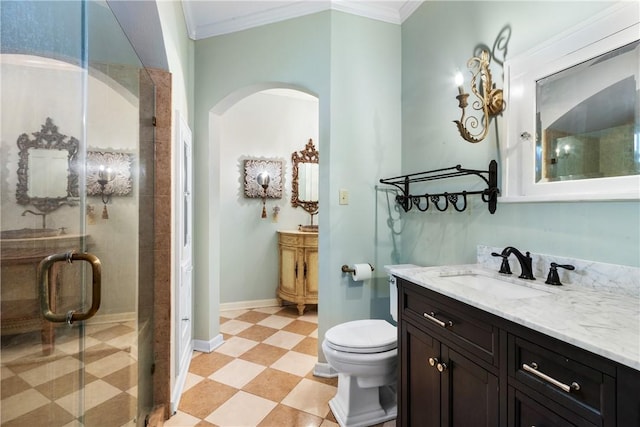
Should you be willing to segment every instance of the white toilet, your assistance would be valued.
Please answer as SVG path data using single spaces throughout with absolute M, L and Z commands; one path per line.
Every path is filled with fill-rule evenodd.
M 322 348 L 328 363 L 339 374 L 337 394 L 330 400 L 329 405 L 336 419 L 341 427 L 351 427 L 370 426 L 396 418 L 397 412 L 396 393 L 397 367 L 397 328 L 384 320 L 367 319 L 348 322 L 334 326 L 326 332 Z M 393 277 L 390 281 L 390 311 L 393 319 L 397 321 L 397 289 Z

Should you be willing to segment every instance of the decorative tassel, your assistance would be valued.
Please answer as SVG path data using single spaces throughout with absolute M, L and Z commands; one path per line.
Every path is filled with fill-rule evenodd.
M 261 218 L 267 218 L 266 205 L 265 201 L 263 201 L 263 206 Z
M 102 215 L 102 219 L 109 219 L 109 216 L 107 206 L 105 203 L 103 208 Z

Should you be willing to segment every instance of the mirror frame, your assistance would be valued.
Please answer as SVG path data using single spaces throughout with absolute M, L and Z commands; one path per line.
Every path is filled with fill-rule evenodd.
M 536 115 L 536 81 L 638 40 L 640 32 L 640 7 L 637 2 L 616 4 L 583 23 L 561 34 L 538 47 L 518 57 L 505 62 L 507 104 L 506 119 L 506 142 L 500 148 L 503 161 L 502 192 L 499 202 L 585 201 L 592 200 L 636 200 L 640 198 L 640 175 L 535 183 Z
M 47 213 L 57 209 L 64 204 L 73 204 L 71 199 L 79 197 L 79 179 L 77 169 L 77 156 L 79 148 L 79 141 L 71 136 L 67 141 L 67 136 L 59 133 L 51 118 L 47 117 L 45 123 L 41 127 L 41 131 L 31 133 L 36 139 L 31 139 L 25 132 L 18 137 L 17 143 L 19 150 L 19 157 L 17 175 L 16 199 L 18 204 L 23 205 L 31 204 L 41 211 Z M 31 148 L 36 149 L 67 150 L 68 156 L 67 195 L 63 197 L 30 197 L 28 184 L 29 170 L 29 152 Z
M 311 138 L 307 143 L 304 150 L 292 153 L 291 159 L 292 163 L 292 188 L 291 205 L 294 207 L 301 207 L 310 214 L 313 215 L 317 214 L 319 207 L 319 201 L 302 201 L 298 199 L 299 191 L 298 185 L 299 163 L 319 163 L 319 153 L 316 149 Z

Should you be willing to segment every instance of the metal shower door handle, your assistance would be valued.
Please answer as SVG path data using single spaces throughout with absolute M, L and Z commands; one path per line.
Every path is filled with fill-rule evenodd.
M 51 322 L 60 323 L 66 322 L 70 324 L 76 321 L 82 321 L 91 318 L 99 310 L 101 299 L 101 262 L 95 255 L 88 253 L 78 253 L 71 251 L 69 252 L 51 255 L 43 259 L 40 263 L 38 269 L 38 280 L 40 292 L 40 303 L 41 311 L 45 319 Z M 87 311 L 79 312 L 71 310 L 66 313 L 55 313 L 51 308 L 50 302 L 49 281 L 49 276 L 50 270 L 56 262 L 63 262 L 71 263 L 76 260 L 90 262 L 92 269 L 92 302 L 91 306 Z

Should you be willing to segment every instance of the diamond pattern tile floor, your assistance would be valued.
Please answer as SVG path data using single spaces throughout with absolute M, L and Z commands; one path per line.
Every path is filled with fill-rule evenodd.
M 301 317 L 294 306 L 225 311 L 221 313 L 221 331 L 226 342 L 212 353 L 194 352 L 178 410 L 164 425 L 168 427 L 334 427 L 338 425 L 329 408 L 328 401 L 336 394 L 337 378 L 314 377 L 312 370 L 317 360 L 317 311 L 309 310 Z M 2 366 L 0 423 L 3 427 L 44 426 L 78 426 L 77 397 L 81 362 L 73 332 L 61 328 L 57 333 L 55 353 L 49 356 L 42 356 L 39 336 L 25 336 L 20 345 L 2 345 Z M 85 368 L 83 375 L 87 396 L 84 402 L 84 426 L 130 426 L 136 412 L 137 368 L 135 361 L 135 325 L 126 323 L 87 325 L 83 360 Z M 395 420 L 376 427 L 395 427 Z
M 52 354 L 43 356 L 39 332 L 10 336 L 3 336 L 0 357 L 2 376 L 0 392 L 0 423 L 1 427 L 48 426 L 132 426 L 137 412 L 136 394 L 138 375 L 135 350 L 136 330 L 134 322 L 118 322 L 114 323 L 87 325 L 84 343 L 86 347 L 83 353 L 78 352 L 78 329 L 58 328 L 56 332 L 56 343 Z M 80 409 L 78 393 L 83 383 L 84 395 Z
M 271 307 L 248 310 L 222 311 L 220 321 L 225 343 L 211 353 L 194 352 L 184 390 L 177 412 L 164 423 L 165 427 L 338 427 L 337 423 L 328 405 L 328 401 L 336 394 L 337 378 L 325 378 L 315 377 L 312 372 L 317 360 L 317 312 L 309 309 L 300 317 L 295 306 L 287 307 Z M 375 427 L 395 427 L 394 420 Z

